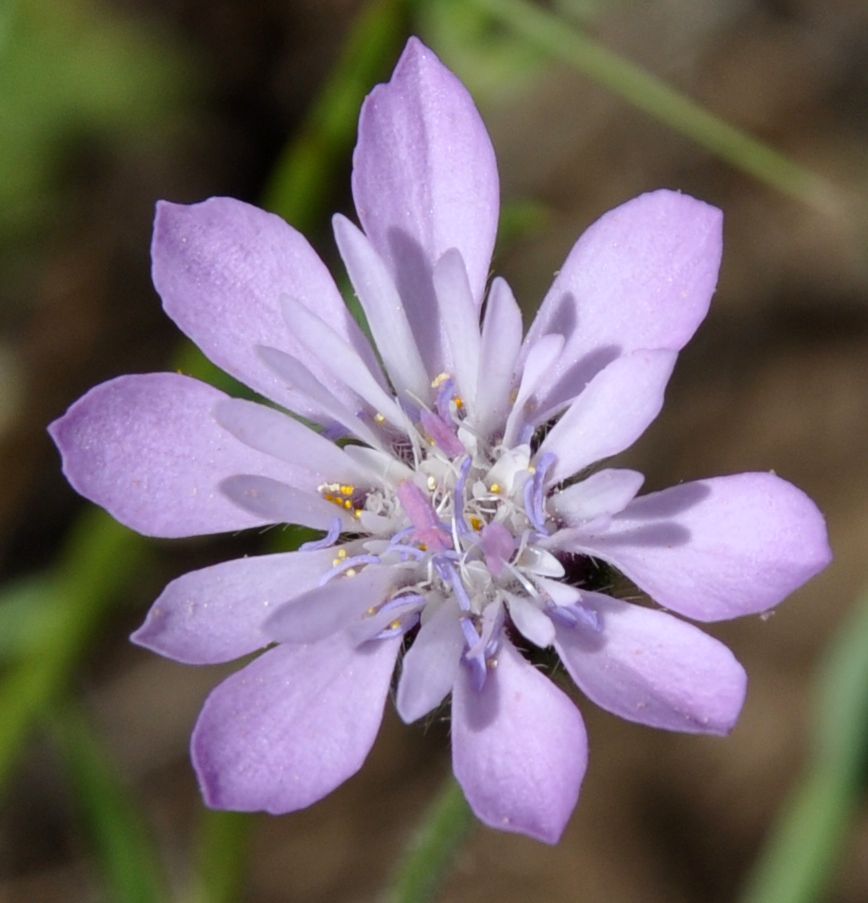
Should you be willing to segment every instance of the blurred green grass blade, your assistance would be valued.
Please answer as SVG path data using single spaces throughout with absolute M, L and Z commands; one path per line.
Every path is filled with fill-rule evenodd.
M 344 189 L 345 185 L 336 185 L 333 177 L 349 153 L 354 141 L 359 108 L 365 96 L 391 69 L 405 36 L 407 0 L 373 0 L 365 8 L 352 28 L 344 48 L 319 96 L 309 111 L 305 124 L 277 162 L 263 199 L 263 206 L 281 216 L 302 232 L 309 231 L 323 222 L 337 188 Z
M 236 903 L 244 898 L 243 888 L 245 883 L 251 831 L 255 821 L 254 816 L 245 813 L 205 810 L 199 828 L 200 846 L 195 887 L 189 897 L 190 903 Z
M 57 569 L 45 581 L 46 597 L 40 603 L 45 609 L 43 632 L 27 656 L 8 670 L 0 687 L 0 791 L 6 785 L 25 741 L 36 720 L 59 695 L 67 691 L 70 673 L 92 641 L 109 608 L 125 584 L 141 566 L 144 559 L 144 543 L 101 511 L 93 509 L 85 512 L 73 529 L 66 543 Z
M 115 903 L 164 903 L 168 899 L 162 877 L 162 870 L 155 847 L 133 801 L 119 780 L 112 761 L 80 714 L 65 705 L 51 720 L 52 733 L 67 768 L 78 807 L 103 875 L 108 898 Z
M 825 211 L 836 209 L 839 201 L 836 189 L 826 180 L 710 112 L 699 104 L 627 59 L 604 47 L 557 16 L 526 0 L 470 0 L 474 5 L 487 11 L 493 19 L 523 35 L 525 39 L 572 66 L 629 103 L 701 145 L 713 154 L 768 185 L 817 209 Z
M 742 903 L 812 903 L 829 897 L 848 830 L 865 799 L 868 768 L 868 598 L 866 594 L 851 621 L 845 625 L 818 679 L 817 732 L 812 758 L 802 782 L 793 792 L 756 865 L 741 899 Z
M 46 603 L 50 596 L 52 585 L 50 579 L 41 573 L 18 580 L 3 587 L 0 593 L 0 664 L 7 664 L 22 656 L 38 643 L 46 627 L 50 612 Z
M 403 857 L 398 863 L 392 882 L 385 896 L 386 903 L 421 903 L 432 900 L 448 874 L 458 853 L 476 822 L 459 785 L 450 772 L 438 796 L 423 816 L 416 834 L 408 846 Z

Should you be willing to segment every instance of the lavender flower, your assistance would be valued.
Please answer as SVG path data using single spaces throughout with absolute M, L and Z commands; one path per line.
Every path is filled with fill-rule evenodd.
M 73 487 L 146 536 L 175 537 L 289 523 L 322 530 L 325 536 L 295 552 L 234 560 L 188 574 L 168 584 L 133 640 L 176 661 L 199 664 L 227 661 L 271 647 L 211 692 L 195 728 L 191 751 L 205 800 L 217 808 L 288 813 L 316 802 L 361 768 L 378 729 L 397 658 L 404 649 L 395 703 L 405 722 L 421 719 L 451 695 L 453 768 L 477 817 L 494 827 L 555 843 L 575 805 L 586 764 L 586 734 L 576 706 L 522 654 L 534 647 L 554 647 L 577 686 L 598 705 L 629 720 L 676 731 L 724 734 L 732 729 L 743 702 L 747 676 L 726 646 L 666 611 L 611 598 L 588 581 L 596 562 L 608 562 L 667 610 L 701 622 L 766 611 L 824 567 L 830 558 L 823 518 L 804 493 L 770 473 L 752 473 L 703 480 L 639 497 L 641 473 L 596 465 L 630 446 L 657 416 L 676 356 L 706 314 L 721 259 L 721 214 L 715 208 L 670 190 L 646 194 L 606 214 L 576 242 L 524 339 L 519 309 L 506 282 L 495 278 L 483 303 L 498 215 L 498 177 L 490 139 L 466 90 L 419 41 L 412 39 L 388 84 L 375 88 L 362 109 L 352 187 L 362 230 L 341 215 L 334 218 L 336 241 L 374 337 L 374 348 L 349 315 L 329 274 L 305 239 L 279 218 L 237 201 L 218 197 L 193 206 L 159 205 L 153 245 L 153 277 L 169 316 L 213 361 L 275 405 L 237 400 L 186 376 L 168 373 L 121 377 L 94 388 L 50 427 Z M 322 427 L 310 430 L 284 408 Z

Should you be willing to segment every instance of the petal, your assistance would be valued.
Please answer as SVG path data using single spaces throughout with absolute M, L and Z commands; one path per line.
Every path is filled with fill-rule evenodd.
M 464 263 L 458 250 L 450 249 L 435 264 L 433 277 L 440 321 L 446 339 L 444 356 L 446 369 L 454 374 L 459 394 L 471 405 L 476 398 L 476 381 L 480 349 L 479 310 L 472 295 Z
M 547 384 L 549 375 L 556 364 L 564 346 L 564 337 L 557 334 L 550 334 L 542 337 L 529 349 L 524 362 L 518 391 L 506 424 L 503 443 L 508 447 L 514 446 L 517 442 L 528 441 L 527 437 L 521 435 L 526 424 L 535 422 L 534 412 L 538 410 L 538 401 L 532 397 L 538 388 Z
M 500 277 L 493 281 L 487 300 L 482 330 L 477 379 L 477 394 L 473 408 L 476 427 L 480 435 L 487 437 L 504 424 L 511 407 L 510 397 L 514 383 L 517 360 L 522 338 L 522 323 L 521 312 L 507 283 Z
M 367 402 L 374 411 L 381 411 L 394 423 L 403 423 L 403 414 L 390 392 L 385 389 L 386 382 L 377 364 L 373 366 L 330 326 L 296 299 L 284 296 L 281 300 L 284 316 L 293 333 L 295 340 L 311 360 L 317 361 L 320 368 L 330 374 L 336 384 L 344 389 L 346 396 L 357 396 Z
M 335 397 L 306 367 L 303 363 L 294 357 L 270 346 L 258 346 L 257 354 L 267 368 L 283 383 L 287 390 L 301 395 L 334 422 L 341 425 L 350 433 L 374 446 L 382 446 L 382 440 L 372 428 L 353 412 L 354 401 L 350 399 L 349 406 Z
M 619 513 L 636 496 L 644 481 L 644 476 L 639 472 L 626 469 L 602 469 L 586 479 L 552 495 L 549 504 L 553 512 L 560 520 L 569 525 L 576 525 L 594 518 Z
M 276 606 L 314 586 L 331 567 L 335 552 L 334 548 L 317 551 L 283 553 L 238 559 L 188 573 L 170 583 L 152 606 L 144 623 L 131 637 L 135 643 L 174 660 L 189 664 L 210 664 L 228 661 L 254 651 L 273 641 L 262 629 L 263 622 Z
M 624 450 L 634 443 L 656 417 L 662 407 L 665 389 L 676 360 L 676 352 L 658 350 L 637 352 L 617 359 L 595 376 L 548 434 L 540 447 L 538 454 L 553 453 L 558 458 L 546 477 L 549 484 L 558 482 L 594 463 Z
M 372 477 L 338 446 L 315 431 L 287 414 L 260 404 L 240 399 L 228 399 L 217 404 L 213 414 L 221 426 L 246 445 L 289 464 L 283 475 L 294 486 L 314 491 L 324 483 L 337 482 L 354 485 L 367 485 Z
M 745 698 L 747 674 L 728 648 L 696 627 L 663 612 L 613 599 L 597 593 L 582 592 L 583 605 L 597 613 L 603 627 L 598 632 L 582 627 L 558 627 L 555 646 L 570 675 L 582 691 L 599 706 L 625 719 L 664 729 L 693 733 L 727 734 L 734 727 Z
M 662 605 L 688 617 L 703 621 L 721 620 L 768 610 L 828 565 L 831 557 L 824 519 L 814 503 L 796 487 L 769 473 L 747 473 L 687 483 L 636 499 L 611 521 L 610 529 L 597 535 L 577 530 L 569 546 L 610 562 Z
M 176 374 L 161 373 L 120 377 L 94 387 L 48 428 L 62 455 L 64 473 L 75 490 L 108 511 L 114 518 L 144 535 L 177 537 L 243 529 L 266 522 L 241 510 L 218 491 L 219 481 L 238 472 L 278 475 L 286 466 L 244 445 L 219 426 L 212 415 L 215 405 L 228 397 L 202 382 Z
M 551 389 L 540 403 L 546 409 L 576 396 L 592 376 L 614 357 L 642 349 L 681 350 L 705 317 L 716 284 L 722 250 L 722 214 L 718 209 L 678 192 L 659 190 L 634 199 L 605 214 L 581 236 L 560 270 L 527 336 L 526 349 L 547 333 L 562 333 L 569 342 L 550 379 Z
M 279 642 L 295 644 L 315 643 L 361 619 L 369 609 L 374 609 L 386 600 L 402 577 L 401 568 L 370 566 L 353 576 L 339 576 L 294 598 L 274 612 L 265 623 L 264 629 L 271 639 Z
M 266 653 L 211 691 L 192 735 L 191 753 L 205 801 L 210 807 L 240 811 L 264 810 L 275 815 L 301 809 L 319 800 L 360 769 L 378 731 L 400 640 L 375 641 L 353 650 L 346 637 L 339 634 L 320 643 L 301 647 L 280 646 Z
M 487 131 L 467 90 L 418 39 L 410 38 L 389 83 L 375 88 L 363 104 L 353 162 L 353 194 L 361 225 L 393 275 L 429 373 L 441 371 L 442 335 L 437 322 L 431 276 L 434 264 L 449 248 L 456 248 L 464 259 L 474 300 L 481 304 L 496 233 L 499 204 L 499 187 L 494 153 Z
M 543 648 L 550 646 L 555 637 L 555 630 L 551 619 L 535 604 L 528 597 L 509 593 L 506 597 L 510 615 L 514 625 L 523 636 L 538 647 Z
M 302 413 L 309 413 L 303 401 L 290 393 L 260 361 L 254 349 L 261 344 L 274 345 L 296 355 L 303 355 L 283 320 L 280 297 L 290 295 L 328 321 L 338 333 L 353 345 L 361 336 L 325 266 L 302 235 L 278 217 L 231 198 L 215 198 L 189 206 L 160 202 L 157 209 L 152 247 L 153 279 L 167 313 L 213 362 L 258 392 Z M 304 363 L 321 378 L 327 379 L 313 360 L 303 356 Z
M 453 722 L 452 733 L 453 769 L 476 816 L 487 825 L 500 830 L 522 833 L 546 843 L 557 843 L 574 808 L 587 762 L 587 741 L 581 715 L 566 695 L 519 655 L 510 642 L 504 641 L 498 654 L 497 667 L 490 671 L 481 692 L 474 689 L 468 669 L 461 668 L 453 692 Z
M 225 478 L 219 485 L 220 491 L 241 509 L 260 519 L 260 523 L 281 524 L 294 524 L 321 530 L 329 530 L 337 519 L 344 530 L 354 529 L 355 525 L 352 514 L 310 491 L 301 490 L 269 477 L 242 474 Z
M 422 625 L 410 648 L 403 657 L 401 674 L 397 690 L 396 707 L 400 716 L 406 723 L 410 723 L 426 715 L 440 704 L 452 688 L 457 674 L 464 645 L 464 640 L 459 621 L 457 606 L 445 602 Z
M 337 214 L 333 219 L 335 238 L 348 273 L 359 299 L 375 342 L 397 393 L 409 392 L 419 400 L 426 402 L 430 394 L 431 375 L 427 373 L 400 297 L 388 269 L 367 238 L 356 226 L 343 216 Z

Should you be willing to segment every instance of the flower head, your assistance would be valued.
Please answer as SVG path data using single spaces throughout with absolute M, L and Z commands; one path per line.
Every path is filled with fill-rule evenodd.
M 630 446 L 657 416 L 677 354 L 705 316 L 715 286 L 721 251 L 721 215 L 715 208 L 669 190 L 644 195 L 603 216 L 576 242 L 524 337 L 519 307 L 502 278 L 486 287 L 498 213 L 498 177 L 489 137 L 466 90 L 426 47 L 412 39 L 390 82 L 375 89 L 362 107 L 352 189 L 361 226 L 335 216 L 335 238 L 375 341 L 360 331 L 322 263 L 302 236 L 277 217 L 225 197 L 190 206 L 160 204 L 153 241 L 153 276 L 167 312 L 212 360 L 273 404 L 232 399 L 199 381 L 171 373 L 122 377 L 94 388 L 50 427 L 73 487 L 146 535 L 172 537 L 289 523 L 321 530 L 324 536 L 294 552 L 239 559 L 187 574 L 168 585 L 133 640 L 171 658 L 195 664 L 221 662 L 270 648 L 211 692 L 193 734 L 192 755 L 207 803 L 220 808 L 289 812 L 318 801 L 359 769 L 374 741 L 398 656 L 403 652 L 395 704 L 405 722 L 420 719 L 451 695 L 453 768 L 477 817 L 495 827 L 555 842 L 574 807 L 586 766 L 586 737 L 579 710 L 525 655 L 534 648 L 554 647 L 577 686 L 598 705 L 633 721 L 678 731 L 726 734 L 736 722 L 745 694 L 745 672 L 725 646 L 675 615 L 708 622 L 767 610 L 825 566 L 830 557 L 822 517 L 804 493 L 772 474 L 754 473 L 704 480 L 641 496 L 642 474 L 598 464 Z M 668 611 L 611 598 L 594 580 L 600 561 L 618 570 Z

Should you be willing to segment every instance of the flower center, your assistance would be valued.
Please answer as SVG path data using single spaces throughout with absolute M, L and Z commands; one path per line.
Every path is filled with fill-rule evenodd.
M 518 594 L 542 609 L 549 603 L 539 579 L 564 575 L 562 563 L 536 543 L 550 532 L 551 519 L 546 510 L 546 476 L 555 459 L 545 454 L 532 464 L 529 444 L 508 448 L 476 433 L 449 374 L 441 374 L 431 385 L 436 391 L 433 407 L 419 406 L 409 451 L 402 435 L 394 456 L 413 467 L 394 486 L 363 493 L 350 484 L 330 483 L 319 487 L 324 499 L 353 514 L 365 535 L 362 554 L 336 559 L 325 581 L 341 575 L 349 577 L 368 564 L 400 565 L 402 586 L 387 601 L 369 611 L 366 616 L 389 620 L 377 636 L 394 636 L 412 629 L 428 605 L 455 604 L 465 641 L 464 658 L 480 688 L 489 669 L 496 666 L 499 637 L 506 617 L 505 606 Z

